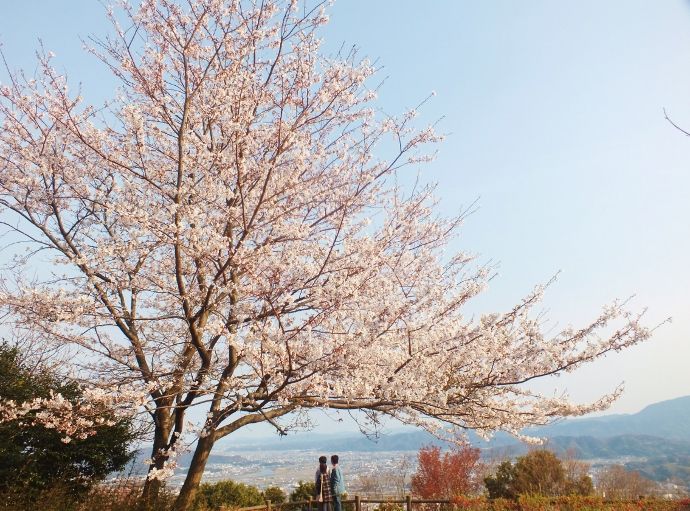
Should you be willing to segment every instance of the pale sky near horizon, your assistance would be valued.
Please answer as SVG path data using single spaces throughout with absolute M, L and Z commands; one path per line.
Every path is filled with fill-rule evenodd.
M 634 296 L 633 308 L 648 308 L 648 325 L 653 325 L 672 315 L 673 322 L 658 329 L 652 340 L 562 378 L 538 386 L 547 393 L 565 390 L 577 401 L 591 400 L 625 382 L 625 395 L 609 410 L 614 413 L 632 413 L 654 402 L 690 394 L 690 263 L 690 140 L 664 120 L 664 107 L 675 122 L 690 129 L 690 2 L 683 0 L 565 0 L 488 0 L 482 1 L 340 0 L 330 9 L 331 23 L 322 33 L 328 52 L 344 43 L 359 45 L 362 54 L 378 60 L 386 79 L 378 103 L 390 114 L 415 106 L 433 90 L 437 94 L 420 112 L 421 119 L 432 123 L 441 116 L 440 130 L 449 134 L 435 162 L 423 169 L 424 178 L 438 182 L 442 212 L 449 215 L 479 198 L 479 210 L 468 218 L 459 238 L 450 249 L 478 253 L 480 262 L 500 262 L 499 275 L 471 307 L 472 312 L 506 310 L 537 285 L 561 270 L 559 279 L 546 294 L 545 305 L 553 322 L 582 324 L 613 299 Z M 11 67 L 33 69 L 32 55 L 39 39 L 57 55 L 56 66 L 84 85 L 84 96 L 98 102 L 112 94 L 112 80 L 98 62 L 82 51 L 79 38 L 109 30 L 99 0 L 24 0 L 20 2 L 1 1 L 0 40 Z

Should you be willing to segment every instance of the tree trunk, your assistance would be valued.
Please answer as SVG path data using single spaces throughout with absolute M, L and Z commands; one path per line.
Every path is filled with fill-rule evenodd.
M 186 478 L 174 505 L 174 511 L 187 511 L 191 508 L 205 468 L 210 453 L 215 441 L 213 434 L 199 438 Z
M 160 491 L 163 486 L 163 482 L 157 479 L 149 479 L 147 478 L 144 485 L 142 496 L 143 509 L 148 510 L 154 508 L 158 499 Z
M 155 469 L 159 470 L 163 469 L 168 457 L 162 454 L 168 445 L 169 431 L 169 427 L 161 427 L 157 425 L 155 429 L 151 457 L 152 462 L 149 468 L 149 473 Z M 160 491 L 164 484 L 161 480 L 147 477 L 144 484 L 142 495 L 142 499 L 144 503 L 145 509 L 153 508 L 159 496 Z

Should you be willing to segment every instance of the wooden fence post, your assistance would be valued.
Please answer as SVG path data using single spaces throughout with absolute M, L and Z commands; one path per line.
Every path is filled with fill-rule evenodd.
M 271 501 L 270 499 L 266 499 L 265 502 L 267 511 L 271 511 Z
M 312 497 L 310 496 L 308 500 L 308 511 L 312 511 Z
M 405 498 L 406 504 L 406 511 L 412 511 L 412 500 L 411 495 L 407 495 Z
M 361 499 L 359 495 L 355 495 L 355 511 L 361 511 Z

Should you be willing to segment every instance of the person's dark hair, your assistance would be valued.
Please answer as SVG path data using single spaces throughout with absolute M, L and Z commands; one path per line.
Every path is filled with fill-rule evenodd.
M 324 474 L 327 473 L 327 463 L 325 462 L 321 463 L 320 463 L 319 467 L 320 473 Z
M 319 463 L 325 463 L 323 464 L 327 463 L 327 457 L 325 456 L 320 456 L 319 459 Z
M 334 454 L 334 455 L 331 456 L 331 463 L 335 465 L 336 464 L 339 462 L 339 456 Z

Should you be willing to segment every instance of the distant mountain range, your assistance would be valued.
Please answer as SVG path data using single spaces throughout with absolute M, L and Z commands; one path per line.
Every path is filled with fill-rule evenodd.
M 627 456 L 646 456 L 675 452 L 690 452 L 690 395 L 653 404 L 634 414 L 622 414 L 597 417 L 565 420 L 551 425 L 527 430 L 528 434 L 546 438 L 555 449 L 573 449 L 583 458 L 603 458 Z M 321 434 L 312 432 L 307 435 L 297 435 L 269 440 L 245 441 L 223 449 L 227 451 L 268 450 L 383 451 L 415 451 L 425 444 L 442 445 L 440 441 L 424 431 L 414 430 L 381 435 L 373 439 L 360 434 Z M 517 440 L 506 434 L 500 433 L 487 443 L 471 432 L 468 436 L 471 443 L 488 450 L 510 447 L 518 453 L 525 449 Z
M 634 414 L 609 415 L 591 418 L 566 420 L 549 426 L 532 430 L 538 434 L 550 437 L 557 436 L 588 436 L 600 438 L 621 435 L 650 435 L 668 439 L 690 441 L 690 395 L 676 399 L 655 403 Z

